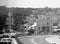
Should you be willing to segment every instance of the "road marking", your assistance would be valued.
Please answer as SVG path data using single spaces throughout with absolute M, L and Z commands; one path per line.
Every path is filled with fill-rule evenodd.
M 52 36 L 54 37 L 49 37 L 45 39 L 47 42 L 52 43 L 60 44 L 60 41 L 59 36 Z
M 37 35 L 39 36 L 26 36 L 18 37 L 18 39 L 23 40 L 24 37 L 33 37 L 29 40 L 34 44 L 38 44 L 38 42 L 34 41 L 37 39 L 41 37 L 46 37 L 44 36 L 48 37 L 55 36 L 55 35 L 51 35 L 45 36 L 47 35 L 41 35 L 43 36 Z M 58 35 L 56 35 L 56 36 L 57 36 Z
M 38 44 L 33 40 L 36 38 L 32 38 L 31 41 L 33 44 Z
M 31 41 L 33 44 L 38 44 L 33 40 L 37 38 L 32 38 Z M 18 39 L 21 39 L 23 37 L 18 37 Z M 34 37 L 32 36 L 24 36 L 27 37 Z

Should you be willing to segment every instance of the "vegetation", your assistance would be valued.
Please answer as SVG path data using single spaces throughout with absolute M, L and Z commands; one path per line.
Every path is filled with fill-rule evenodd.
M 4 6 L 0 6 L 0 33 L 2 33 L 2 30 L 5 28 L 7 15 L 7 8 Z
M 16 30 L 16 31 L 21 31 L 21 32 L 24 32 L 24 30 L 26 27 L 24 27 L 24 24 L 27 24 L 28 23 L 28 25 L 30 25 L 31 26 L 36 21 L 36 19 L 38 19 L 38 17 L 37 17 L 39 15 L 47 16 L 49 18 L 45 20 L 43 19 L 43 20 L 38 21 L 38 28 L 37 29 L 39 30 L 38 28 L 39 28 L 39 26 L 41 26 L 42 25 L 43 28 L 43 24 L 45 26 L 46 24 L 51 25 L 51 23 L 49 22 L 50 20 L 49 19 L 50 17 L 53 18 L 55 14 L 56 15 L 55 17 L 57 17 L 57 15 L 60 16 L 60 13 L 59 13 L 60 12 L 59 10 L 60 10 L 59 8 L 12 8 L 13 10 L 12 12 L 13 12 L 14 24 L 12 27 L 14 30 Z M 3 27 L 5 28 L 8 27 L 8 25 L 5 25 L 6 24 L 6 18 L 8 17 L 7 15 L 10 9 L 10 8 L 7 8 L 5 6 L 2 6 L 0 7 L 0 18 L 5 20 L 2 20 L 1 26 L 4 24 L 4 26 Z M 32 29 L 28 31 L 29 33 L 35 31 L 33 30 Z M 57 23 L 58 21 L 57 22 L 55 22 L 55 20 L 52 21 L 51 22 Z M 33 15 L 35 16 L 33 17 Z M 56 19 L 56 20 L 58 20 Z M 49 21 L 47 22 L 47 21 Z M 43 17 L 42 17 L 43 18 Z M 5 22 L 4 21 L 5 21 Z M 59 21 L 60 22 L 60 21 Z M 4 23 L 3 23 L 4 22 Z M 49 22 L 49 23 L 48 22 Z M 41 29 L 41 28 L 40 28 Z M 31 30 L 32 30 L 32 31 Z
M 0 31 L 1 33 L 4 28 L 6 24 L 6 17 L 8 16 L 4 15 L 0 15 Z
M 20 31 L 24 31 L 25 27 L 23 25 L 28 23 L 29 25 L 34 24 L 30 22 L 35 22 L 36 20 L 38 18 L 36 17 L 36 19 L 34 20 L 34 17 L 30 17 L 30 15 L 34 15 L 37 16 L 37 15 L 43 15 L 43 16 L 47 16 L 48 17 L 48 19 L 45 20 L 43 19 L 42 21 L 40 19 L 41 23 L 39 24 L 39 23 L 38 24 L 39 26 L 38 27 L 40 26 L 40 24 L 45 26 L 46 27 L 46 23 L 47 25 L 51 25 L 50 20 L 49 20 L 49 17 L 50 19 L 54 17 L 54 15 L 59 15 L 60 13 L 57 12 L 59 12 L 57 7 L 57 9 L 47 8 L 44 9 L 44 8 L 41 9 L 41 8 L 40 9 L 38 8 L 38 9 L 32 9 L 32 8 L 16 8 L 14 15 L 13 15 L 14 19 L 15 19 L 14 24 L 16 25 L 14 27 L 15 30 L 20 30 Z M 29 30 L 29 34 L 30 32 L 33 32 Z M 55 22 L 55 20 L 51 22 Z M 28 16 L 27 18 L 26 16 Z M 56 18 L 57 16 L 55 16 Z M 46 29 L 45 32 L 46 32 Z M 32 10 L 34 10 L 32 11 Z M 47 22 L 47 21 L 49 21 Z M 44 22 L 46 22 L 44 23 Z M 36 12 L 37 11 L 37 12 Z M 57 13 L 58 13 L 58 14 Z M 51 17 L 51 18 L 50 17 Z M 38 21 L 39 22 L 39 21 Z M 49 23 L 48 22 L 49 22 Z M 42 24 L 41 23 L 42 23 Z M 43 27 L 43 26 L 42 27 Z M 34 30 L 33 30 L 34 31 Z
M 26 16 L 28 15 L 20 13 L 19 13 L 15 13 L 17 14 L 14 14 L 13 18 L 14 16 L 14 25 L 15 23 L 14 28 L 16 30 L 24 30 L 20 28 L 22 28 L 22 26 L 26 23 L 25 19 L 26 21 Z

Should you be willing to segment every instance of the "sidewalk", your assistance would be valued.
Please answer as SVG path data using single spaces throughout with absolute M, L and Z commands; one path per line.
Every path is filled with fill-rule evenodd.
M 15 39 L 14 37 L 12 40 L 12 44 L 18 44 L 16 40 Z
M 18 44 L 23 44 L 22 40 L 21 42 L 20 39 L 19 40 L 16 36 L 15 39 L 17 43 Z

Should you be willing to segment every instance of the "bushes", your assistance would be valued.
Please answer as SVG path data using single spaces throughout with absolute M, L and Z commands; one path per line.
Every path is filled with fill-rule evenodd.
M 3 28 L 4 28 L 6 23 L 6 19 L 7 15 L 0 15 L 0 31 L 2 34 Z
M 27 20 L 26 19 L 27 14 L 20 13 L 16 13 L 13 15 L 14 19 L 14 25 L 15 23 L 14 28 L 16 30 L 21 30 L 22 28 L 20 27 L 26 23 L 27 22 L 23 20 Z

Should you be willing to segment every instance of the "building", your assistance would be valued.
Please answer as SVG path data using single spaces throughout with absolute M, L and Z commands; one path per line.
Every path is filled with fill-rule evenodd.
M 50 32 L 51 34 L 55 25 L 55 27 L 58 26 L 58 22 L 59 16 L 57 15 L 51 15 L 53 14 L 49 15 L 51 14 L 48 15 L 47 14 L 45 18 L 43 14 L 41 18 L 41 14 L 40 17 L 37 22 L 37 32 L 39 32 L 42 33 L 40 32 L 49 33 Z

